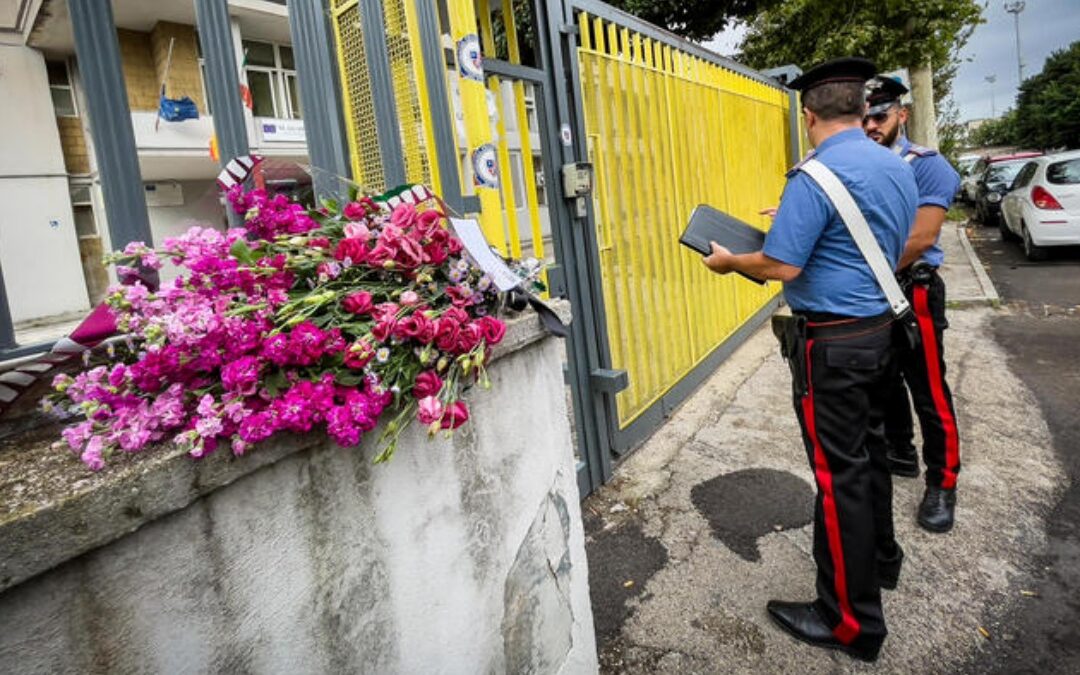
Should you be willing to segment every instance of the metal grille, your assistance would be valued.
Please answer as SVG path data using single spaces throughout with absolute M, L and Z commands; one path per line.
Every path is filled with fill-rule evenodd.
M 406 13 L 406 0 L 383 0 L 387 51 L 403 149 L 406 177 L 409 182 L 431 185 L 432 179 L 427 149 L 429 142 L 425 129 L 423 109 L 419 100 L 417 81 L 418 68 L 422 68 L 422 58 L 410 39 L 410 28 L 413 35 L 418 34 L 418 29 L 409 25 Z
M 589 154 L 596 170 L 595 211 L 612 367 L 628 371 L 630 386 L 617 396 L 619 427 L 626 428 L 780 292 L 779 284 L 759 286 L 732 275 L 719 278 L 703 267 L 698 256 L 682 248 L 677 240 L 695 205 L 709 203 L 765 230 L 771 223 L 757 211 L 779 202 L 788 158 L 788 96 L 781 90 L 705 60 L 672 42 L 657 41 L 607 19 L 579 12 L 579 66 Z
M 337 43 L 339 66 L 341 73 L 346 122 L 353 173 L 358 183 L 373 191 L 381 191 L 386 189 L 383 173 L 376 126 L 374 104 L 364 44 L 364 38 L 361 20 L 361 8 L 357 0 L 337 0 L 333 14 L 333 20 Z

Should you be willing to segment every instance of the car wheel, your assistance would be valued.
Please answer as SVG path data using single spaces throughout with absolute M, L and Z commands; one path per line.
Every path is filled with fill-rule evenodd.
M 1036 245 L 1032 240 L 1029 232 L 1025 225 L 1022 224 L 1023 244 L 1025 254 L 1028 260 L 1033 262 L 1044 261 L 1047 257 L 1047 250 L 1043 247 Z
M 1007 221 L 1003 218 L 1001 218 L 998 223 L 1001 241 L 1008 242 L 1017 239 L 1016 235 L 1011 230 L 1008 226 Z

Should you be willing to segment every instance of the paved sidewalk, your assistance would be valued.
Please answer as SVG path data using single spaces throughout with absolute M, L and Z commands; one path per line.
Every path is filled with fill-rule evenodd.
M 995 313 L 975 269 L 958 248 L 961 242 L 955 231 L 946 231 L 947 254 L 953 262 L 945 272 L 953 297 L 965 301 L 951 312 L 946 348 L 960 425 L 963 462 L 955 530 L 945 536 L 926 533 L 915 525 L 914 512 L 922 491 L 922 480 L 897 479 L 894 499 L 898 536 L 908 555 L 898 589 L 885 594 L 885 610 L 890 632 L 878 664 L 868 665 L 796 642 L 773 626 L 763 607 L 769 598 L 812 600 L 814 581 L 810 526 L 813 485 L 791 403 L 789 374 L 767 329 L 757 332 L 647 443 L 618 468 L 615 480 L 584 502 L 592 594 L 603 670 L 614 673 L 949 672 L 976 656 L 992 640 L 1022 639 L 994 621 L 1012 606 L 1033 600 L 1009 582 L 1029 569 L 1046 540 L 1041 517 L 1066 481 L 1034 397 L 1005 366 L 1005 356 L 987 329 Z

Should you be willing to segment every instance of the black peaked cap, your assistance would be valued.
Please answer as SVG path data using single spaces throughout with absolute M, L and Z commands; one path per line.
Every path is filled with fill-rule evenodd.
M 877 72 L 876 67 L 872 61 L 859 57 L 844 57 L 826 61 L 811 68 L 788 84 L 788 88 L 800 91 L 804 93 L 820 85 L 836 82 L 865 82 L 875 76 Z
M 901 97 L 909 91 L 900 81 L 891 77 L 877 76 L 867 84 L 867 102 L 870 107 L 869 114 L 873 114 L 886 111 L 894 104 L 900 101 Z

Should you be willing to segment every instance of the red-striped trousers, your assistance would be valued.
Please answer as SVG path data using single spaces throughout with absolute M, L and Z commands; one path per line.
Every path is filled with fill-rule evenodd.
M 910 389 L 912 403 L 919 418 L 923 439 L 922 453 L 926 469 L 926 484 L 946 488 L 955 488 L 961 466 L 956 412 L 946 377 L 943 343 L 943 331 L 948 325 L 945 315 L 946 291 L 944 281 L 934 271 L 928 285 L 912 284 L 904 289 L 918 320 L 921 342 L 916 349 L 898 348 L 899 370 L 891 385 L 885 420 L 886 436 L 895 453 L 902 455 L 912 451 L 913 421 L 908 395 Z
M 818 490 L 815 504 L 813 549 L 817 568 L 818 612 L 833 624 L 835 636 L 845 644 L 879 645 L 887 633 L 882 610 L 877 560 L 889 558 L 895 551 L 892 511 L 892 486 L 886 458 L 886 445 L 883 433 L 884 386 L 891 378 L 893 367 L 892 324 L 878 320 L 876 330 L 854 330 L 850 335 L 823 334 L 810 325 L 804 347 L 806 386 L 794 385 L 794 404 Z

